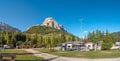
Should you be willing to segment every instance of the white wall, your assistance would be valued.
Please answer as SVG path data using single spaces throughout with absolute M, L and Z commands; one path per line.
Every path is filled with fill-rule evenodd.
M 93 49 L 93 43 L 87 43 L 89 44 L 85 44 L 86 48 L 91 49 Z
M 67 43 L 66 48 L 68 48 L 72 49 L 72 44 L 68 44 Z

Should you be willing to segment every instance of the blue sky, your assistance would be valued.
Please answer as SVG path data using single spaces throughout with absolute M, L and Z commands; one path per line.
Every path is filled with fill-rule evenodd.
M 46 17 L 53 17 L 58 23 L 63 25 L 67 31 L 72 33 L 73 34 L 77 36 L 83 36 L 89 32 L 90 32 L 94 30 L 98 29 L 102 31 L 105 31 L 107 29 L 111 32 L 113 32 L 120 31 L 120 1 L 118 0 L 0 0 L 0 22 L 4 22 L 21 30 L 24 31 L 26 30 L 26 28 L 34 24 L 42 24 L 42 23 Z M 83 20 L 82 23 L 82 32 L 81 29 L 81 24 L 80 20 L 82 19 Z M 88 32 L 86 32 L 87 30 Z

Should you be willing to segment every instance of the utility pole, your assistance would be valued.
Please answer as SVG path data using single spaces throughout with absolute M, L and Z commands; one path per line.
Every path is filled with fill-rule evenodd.
M 83 19 L 80 19 L 80 22 L 81 26 L 80 24 L 81 28 L 80 26 L 81 30 L 80 29 L 81 33 L 80 31 L 82 37 L 82 23 Z M 82 40 L 81 41 L 82 43 Z
M 83 18 L 80 19 L 80 25 L 81 23 L 80 27 L 81 25 L 80 29 L 81 27 L 81 33 L 80 31 L 82 37 L 82 24 Z M 81 51 L 82 43 L 82 39 L 81 37 L 80 49 Z

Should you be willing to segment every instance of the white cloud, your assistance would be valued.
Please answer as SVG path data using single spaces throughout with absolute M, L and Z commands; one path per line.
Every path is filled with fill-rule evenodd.
M 84 31 L 84 33 L 87 33 L 89 31 Z

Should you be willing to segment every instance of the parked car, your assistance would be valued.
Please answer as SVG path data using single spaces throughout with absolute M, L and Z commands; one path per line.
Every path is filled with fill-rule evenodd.
M 6 49 L 10 49 L 10 46 L 8 45 L 4 45 L 5 50 Z

